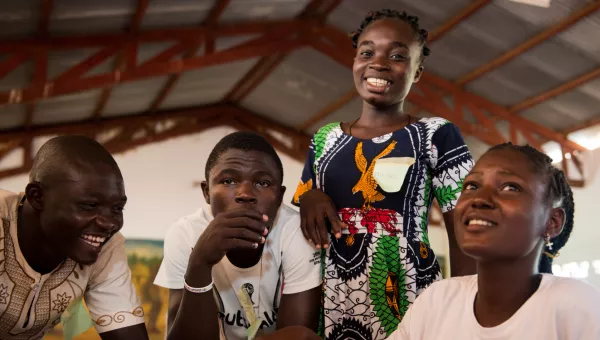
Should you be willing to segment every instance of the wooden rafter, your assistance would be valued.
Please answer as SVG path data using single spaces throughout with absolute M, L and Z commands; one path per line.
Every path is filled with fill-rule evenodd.
M 41 49 L 58 50 L 64 50 L 90 48 L 100 48 L 108 46 L 122 46 L 132 42 L 139 44 L 148 43 L 171 42 L 177 41 L 190 43 L 203 41 L 206 37 L 229 37 L 243 35 L 263 34 L 291 28 L 296 29 L 304 27 L 312 27 L 313 22 L 309 20 L 286 20 L 234 23 L 222 24 L 211 27 L 202 27 L 174 28 L 146 30 L 140 32 L 133 37 L 121 34 L 109 34 L 55 37 L 49 37 L 42 40 L 36 39 L 4 40 L 0 41 L 0 53 L 35 53 Z
M 229 126 L 239 129 L 252 130 L 263 134 L 278 150 L 299 161 L 304 161 L 309 143 L 309 136 L 303 133 L 260 116 L 247 110 L 230 105 L 221 104 L 198 108 L 163 112 L 113 118 L 107 118 L 94 122 L 83 122 L 46 126 L 32 127 L 28 130 L 21 129 L 10 132 L 0 133 L 0 144 L 7 143 L 5 147 L 0 150 L 0 158 L 16 147 L 22 146 L 22 140 L 30 140 L 40 136 L 74 134 L 96 135 L 114 129 L 121 129 L 122 133 L 104 143 L 108 150 L 113 153 L 120 153 L 142 145 L 180 136 L 200 132 L 216 126 Z M 28 172 L 31 166 L 30 162 L 24 163 L 17 167 L 0 171 L 0 178 Z M 146 134 L 139 138 L 134 138 L 135 132 L 150 127 L 155 129 L 156 133 Z M 168 121 L 175 122 L 174 126 L 165 130 L 154 128 L 158 125 L 164 125 Z M 289 138 L 291 142 L 287 143 L 275 137 L 275 133 Z
M 444 23 L 429 35 L 428 39 L 428 43 L 432 43 L 441 38 L 455 27 L 491 2 L 491 0 L 477 0 L 464 8 L 458 13 Z M 314 115 L 304 123 L 298 125 L 298 128 L 306 129 L 321 120 L 325 118 L 353 99 L 359 94 L 353 89 Z M 325 30 L 329 30 L 329 25 L 323 29 Z
M 34 65 L 32 78 L 30 87 L 38 89 L 38 91 L 44 91 L 47 80 L 48 59 L 48 55 L 43 51 L 35 56 L 34 61 Z M 24 126 L 27 128 L 32 124 L 36 106 L 36 103 L 31 102 L 26 105 L 26 114 Z
M 53 5 L 53 0 L 41 0 L 41 8 L 40 15 L 38 20 L 37 35 L 42 38 L 46 37 L 48 33 L 49 28 L 50 16 L 52 11 Z
M 16 89 L 0 94 L 0 105 L 8 103 L 25 103 L 33 105 L 39 99 L 96 88 L 110 88 L 116 84 L 154 76 L 175 75 L 188 70 L 249 58 L 282 55 L 307 44 L 307 35 L 292 39 L 288 38 L 307 31 L 325 36 L 333 45 L 325 43 L 319 38 L 312 41 L 313 47 L 341 63 L 350 66 L 353 53 L 346 35 L 329 25 L 322 24 L 324 19 L 313 15 L 290 20 L 270 22 L 226 24 L 220 25 L 215 22 L 201 27 L 154 30 L 139 32 L 134 35 L 98 35 L 86 37 L 45 37 L 22 41 L 0 41 L 0 52 L 10 56 L 0 62 L 0 76 L 13 70 L 26 60 L 33 57 L 37 64 L 50 50 L 95 47 L 101 51 L 51 81 L 39 75 L 47 73 L 37 71 L 30 86 L 25 89 Z M 499 120 L 505 120 L 509 122 L 510 140 L 516 141 L 519 134 L 532 145 L 541 145 L 541 140 L 553 140 L 561 144 L 564 154 L 584 148 L 566 139 L 563 134 L 551 131 L 520 117 L 511 116 L 508 110 L 466 91 L 443 79 L 426 73 L 408 98 L 415 106 L 452 120 L 464 133 L 473 135 L 492 145 L 507 139 L 497 129 L 495 123 Z M 138 116 L 131 121 L 119 120 L 115 126 L 136 122 L 140 126 L 125 125 L 121 134 L 107 144 L 112 151 L 116 152 L 171 136 L 189 133 L 206 128 L 197 126 L 198 117 L 158 112 L 154 116 L 146 115 Z M 290 147 L 265 132 L 265 123 L 251 113 L 230 105 L 220 105 L 202 109 L 203 113 L 218 108 L 222 112 L 214 120 L 200 120 L 205 127 L 226 124 L 239 128 L 248 128 L 267 135 L 274 145 L 293 157 L 303 161 L 308 143 L 306 136 L 296 130 L 275 125 L 285 135 L 295 139 L 294 146 Z M 0 133 L 0 143 L 7 138 L 18 138 L 27 155 L 31 155 L 31 141 L 39 131 L 61 131 L 62 127 L 74 126 L 68 123 L 59 127 L 51 127 L 47 130 L 31 127 L 6 133 Z M 140 44 L 151 42 L 174 42 L 172 46 L 141 65 L 136 65 L 137 49 Z M 118 51 L 124 51 L 120 55 L 121 62 L 130 67 L 103 74 L 84 78 L 92 68 L 113 55 Z M 151 132 L 139 138 L 133 136 L 141 130 L 152 131 L 152 126 L 148 126 L 149 116 L 162 118 L 169 116 L 178 121 L 169 132 L 154 136 Z M 216 37 L 252 34 L 258 33 L 263 36 L 222 51 L 213 51 Z M 94 136 L 120 118 L 105 120 L 100 119 L 97 123 L 76 132 Z M 319 1 L 314 0 L 310 3 L 317 8 L 317 12 L 327 15 L 339 4 L 340 0 Z M 441 36 L 461 21 L 454 18 L 430 35 L 430 42 Z M 491 1 L 477 0 L 460 14 L 466 18 Z M 0 177 L 13 171 L 23 171 L 30 162 L 30 156 L 25 156 L 21 170 L 0 171 Z M 199 57 L 189 51 L 205 43 L 205 55 Z M 470 111 L 477 122 L 473 123 L 465 117 L 465 110 Z M 183 60 L 172 60 L 175 56 L 188 51 Z M 249 81 L 249 89 L 262 80 L 256 78 Z M 132 26 L 144 18 L 136 13 Z M 341 99 L 351 100 L 353 96 L 349 93 Z M 219 5 L 228 1 L 221 1 L 214 9 L 223 11 L 225 7 L 218 9 Z M 444 101 L 452 98 L 453 106 Z M 271 66 L 281 61 L 271 60 Z M 45 7 L 51 1 L 44 0 Z
M 459 78 L 455 83 L 461 86 L 472 81 L 510 61 L 527 51 L 536 46 L 559 34 L 589 15 L 600 9 L 600 0 L 595 0 L 577 11 L 576 11 L 560 22 L 552 26 L 516 47 L 510 50 L 491 61 L 486 63 L 480 67 Z
M 155 112 L 159 109 L 163 102 L 168 96 L 179 80 L 182 74 L 178 73 L 169 76 L 168 80 L 158 93 L 154 100 L 152 102 L 149 109 L 150 112 Z M 230 0 L 218 0 L 207 16 L 206 21 L 205 19 L 201 26 L 211 27 L 217 24 L 221 16 L 229 4 Z M 183 58 L 189 58 L 196 55 L 201 45 L 199 42 L 188 47 Z M 210 54 L 214 53 L 215 38 L 210 37 L 205 40 L 205 50 L 206 54 Z
M 135 12 L 132 18 L 131 24 L 127 28 L 127 32 L 132 35 L 138 32 L 148 7 L 148 0 L 138 0 L 138 4 Z M 131 68 L 131 63 L 135 64 L 136 54 L 134 49 L 129 46 L 128 52 L 120 51 L 115 60 L 113 67 L 113 71 L 122 71 L 125 67 Z M 92 114 L 92 119 L 98 119 L 102 114 L 110 97 L 112 91 L 112 87 L 108 87 L 103 89 L 99 100 Z
M 229 93 L 225 97 L 224 101 L 226 102 L 238 104 L 264 81 L 277 67 L 287 57 L 287 53 L 278 53 L 273 55 L 264 57 L 259 60 L 233 87 Z M 325 21 L 328 14 L 336 8 L 342 2 L 339 0 L 312 0 L 298 16 L 298 19 L 303 19 L 312 18 L 318 21 Z M 277 36 L 282 39 L 290 35 L 292 32 L 281 31 Z M 302 35 L 304 32 L 300 32 Z
M 31 58 L 31 54 L 24 52 L 16 52 L 8 57 L 1 61 L 0 62 L 0 78 L 4 77 L 13 71 L 18 67 L 25 61 Z
M 5 143 L 0 143 L 0 159 L 1 159 L 7 155 L 20 145 L 21 142 L 22 144 L 22 139 L 18 139 L 16 138 L 11 140 L 10 140 L 3 142 Z
M 45 98 L 98 88 L 110 87 L 119 83 L 133 81 L 155 76 L 160 76 L 179 73 L 194 69 L 256 57 L 260 57 L 293 50 L 305 45 L 305 41 L 298 39 L 292 39 L 281 41 L 267 39 L 261 37 L 249 42 L 242 43 L 236 46 L 207 55 L 190 57 L 179 60 L 145 63 L 134 68 L 91 76 L 83 78 L 90 69 L 104 61 L 119 51 L 123 47 L 119 42 L 107 45 L 98 52 L 66 71 L 51 82 L 44 84 L 43 89 L 32 87 L 0 93 L 0 105 L 10 103 L 29 103 Z M 291 26 L 300 29 L 310 24 L 310 21 L 302 22 L 295 20 L 290 20 L 286 22 L 267 22 L 217 26 L 210 30 L 204 28 L 184 29 L 174 30 L 181 35 L 191 32 L 198 32 L 189 43 L 197 43 L 207 35 L 216 36 L 253 32 L 261 28 L 266 35 L 272 34 L 280 29 L 286 30 Z M 138 46 L 141 40 L 147 41 L 150 37 L 163 39 L 165 33 L 149 32 L 140 33 L 126 45 Z M 43 41 L 39 47 L 43 51 L 47 44 Z M 80 38 L 65 38 L 68 40 Z

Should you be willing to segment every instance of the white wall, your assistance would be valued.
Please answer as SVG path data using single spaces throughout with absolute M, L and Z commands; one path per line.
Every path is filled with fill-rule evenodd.
M 580 156 L 585 167 L 584 172 L 586 183 L 585 188 L 573 189 L 575 205 L 574 227 L 571 237 L 555 262 L 560 267 L 555 267 L 554 272 L 560 275 L 583 278 L 600 288 L 600 213 L 600 148 Z

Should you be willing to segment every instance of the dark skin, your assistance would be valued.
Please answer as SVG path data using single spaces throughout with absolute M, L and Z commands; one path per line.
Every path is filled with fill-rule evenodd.
M 44 178 L 43 183 L 35 181 L 28 184 L 25 191 L 27 198 L 19 212 L 18 233 L 19 244 L 26 261 L 33 269 L 42 274 L 46 274 L 57 268 L 67 257 L 83 265 L 90 265 L 96 262 L 102 246 L 94 247 L 80 239 L 82 235 L 91 235 L 108 239 L 123 227 L 123 208 L 127 200 L 120 171 L 112 165 L 99 162 L 80 160 L 65 165 L 50 176 Z M 149 339 L 144 323 L 99 334 L 102 340 Z
M 281 185 L 282 175 L 271 157 L 262 152 L 231 149 L 222 154 L 209 174 L 208 182 L 202 182 L 202 188 L 206 202 L 210 205 L 214 218 L 197 242 L 191 254 L 185 281 L 192 287 L 206 287 L 212 280 L 211 275 L 212 267 L 226 256 L 233 265 L 242 268 L 248 268 L 257 264 L 261 257 L 264 243 L 271 225 L 282 202 L 285 187 Z M 169 295 L 168 326 L 168 339 L 219 339 L 218 310 L 212 293 L 194 294 L 187 291 L 171 289 Z M 319 287 L 296 294 L 283 294 L 277 318 L 277 329 L 297 325 L 316 330 L 318 323 L 318 315 L 321 292 Z
M 311 340 L 322 340 L 316 333 L 309 329 L 305 327 L 299 326 L 291 326 L 278 330 L 274 333 L 256 338 L 256 340 Z
M 371 139 L 404 128 L 410 122 L 415 122 L 417 119 L 404 114 L 402 110 L 404 101 L 413 84 L 419 81 L 423 68 L 421 59 L 422 47 L 410 25 L 398 19 L 381 19 L 371 23 L 362 33 L 359 39 L 353 66 L 353 74 L 355 86 L 363 101 L 362 113 L 357 121 L 342 123 L 342 128 L 344 132 L 360 139 Z M 327 195 L 318 189 L 313 189 L 302 195 L 300 201 L 300 209 L 304 236 L 318 247 L 329 248 L 329 241 L 326 220 L 331 221 L 331 230 L 336 238 L 341 238 L 341 230 L 346 228 L 345 224 L 337 217 L 335 204 Z M 475 273 L 475 262 L 459 250 L 454 234 L 454 219 L 453 210 L 443 214 L 448 235 L 450 255 L 451 276 L 461 276 Z M 376 86 L 367 80 L 373 78 L 387 80 L 388 86 Z
M 525 155 L 514 150 L 497 150 L 485 154 L 476 164 L 464 181 L 463 192 L 457 203 L 455 228 L 458 242 L 462 251 L 477 260 L 478 290 L 474 305 L 475 316 L 480 324 L 485 327 L 494 327 L 506 321 L 529 299 L 539 286 L 541 279 L 538 270 L 538 266 L 544 243 L 544 236 L 548 233 L 552 239 L 561 232 L 565 219 L 565 211 L 561 208 L 553 208 L 547 198 L 545 178 L 536 173 Z

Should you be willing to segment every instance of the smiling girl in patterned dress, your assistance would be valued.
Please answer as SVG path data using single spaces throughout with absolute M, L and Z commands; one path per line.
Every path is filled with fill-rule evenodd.
M 442 278 L 440 267 L 430 244 L 427 231 L 430 207 L 435 197 L 441 207 L 449 237 L 452 276 L 474 274 L 474 262 L 458 250 L 453 230 L 453 209 L 462 188 L 462 181 L 473 165 L 472 157 L 457 127 L 443 118 L 418 119 L 402 113 L 403 103 L 413 83 L 418 81 L 423 71 L 423 61 L 430 51 L 426 46 L 427 32 L 419 27 L 418 18 L 392 10 L 383 10 L 368 15 L 352 38 L 356 53 L 353 68 L 355 86 L 363 101 L 362 114 L 353 122 L 327 124 L 314 135 L 300 183 L 294 196 L 293 203 L 300 207 L 304 236 L 323 250 L 323 302 L 321 335 L 326 339 L 385 339 L 395 330 L 410 305 L 420 293 L 432 283 Z

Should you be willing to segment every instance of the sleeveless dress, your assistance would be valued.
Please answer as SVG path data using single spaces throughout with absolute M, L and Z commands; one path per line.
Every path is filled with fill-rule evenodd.
M 453 210 L 462 188 L 462 182 L 473 166 L 472 157 L 458 129 L 450 122 L 441 118 L 424 118 L 397 131 L 368 140 L 359 139 L 344 133 L 339 122 L 323 126 L 313 137 L 304 169 L 292 203 L 298 207 L 300 196 L 309 190 L 318 188 L 331 197 L 338 210 L 338 216 L 349 227 L 338 241 L 330 234 L 331 248 L 322 251 L 323 296 L 319 335 L 326 339 L 385 339 L 395 330 L 410 305 L 425 288 L 442 277 L 439 264 L 429 242 L 427 229 L 430 208 L 434 197 L 444 212 Z M 412 157 L 415 162 L 408 168 L 400 189 L 395 192 L 384 192 L 373 174 L 378 159 Z

